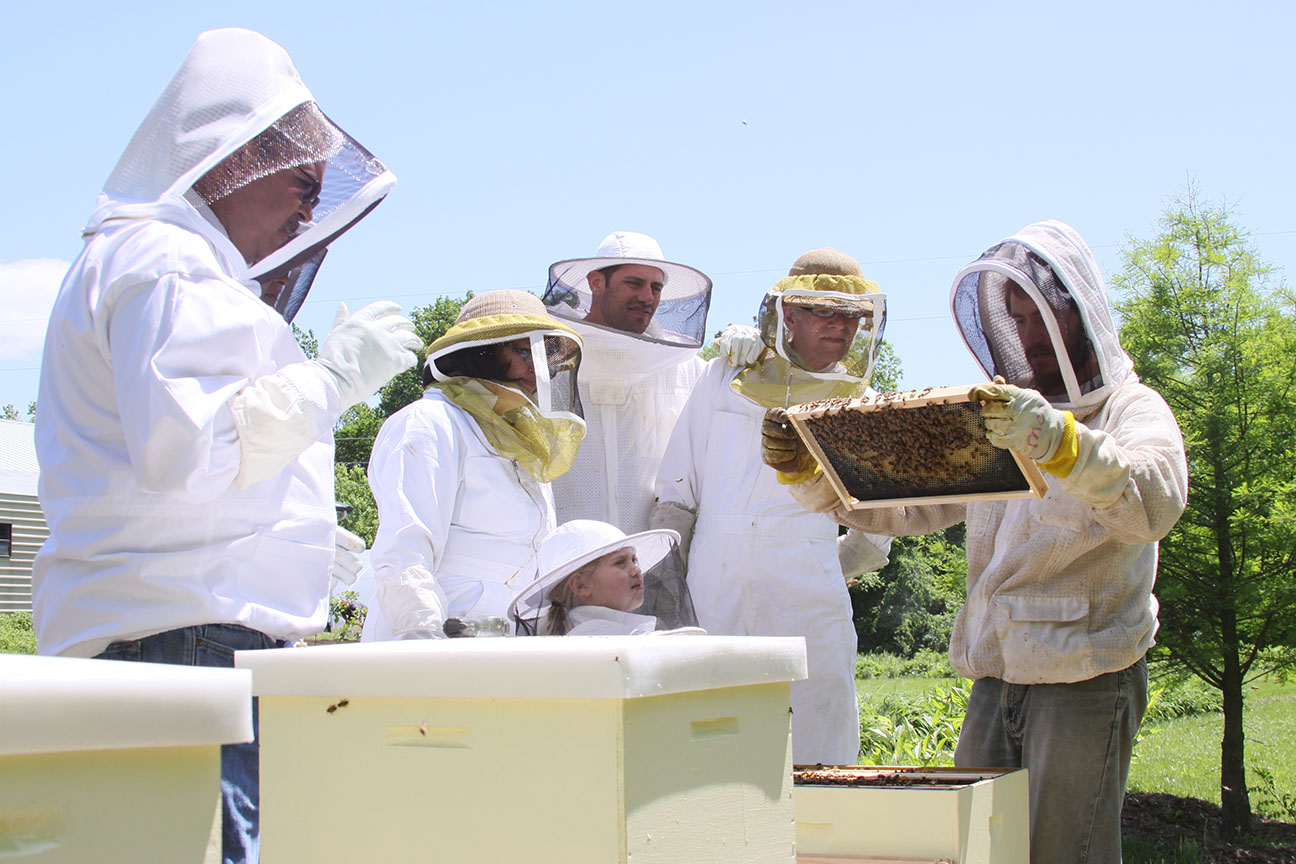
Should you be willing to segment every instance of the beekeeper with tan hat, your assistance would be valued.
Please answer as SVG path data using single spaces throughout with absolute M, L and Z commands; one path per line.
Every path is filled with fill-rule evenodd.
M 803 636 L 808 644 L 809 680 L 792 683 L 793 759 L 799 763 L 854 764 L 859 750 L 858 706 L 854 682 L 856 643 L 850 599 L 839 558 L 837 525 L 832 519 L 806 512 L 760 461 L 761 423 L 767 409 L 823 398 L 858 395 L 866 389 L 883 327 L 886 298 L 849 255 L 827 248 L 805 253 L 763 298 L 758 315 L 763 349 L 751 364 L 737 368 L 722 358 L 711 361 L 680 416 L 658 473 L 651 525 L 680 532 L 687 561 L 689 585 L 700 625 L 713 635 Z M 885 563 L 885 554 L 862 537 L 875 568 Z
M 581 359 L 579 335 L 547 314 L 541 300 L 523 291 L 496 290 L 477 295 L 464 304 L 454 325 L 428 347 L 423 397 L 394 414 L 384 424 L 374 444 L 367 476 L 378 508 L 379 524 L 372 551 L 377 600 L 364 625 L 364 640 L 443 638 L 445 620 L 503 616 L 515 591 L 535 579 L 540 539 L 556 526 L 550 482 L 570 469 L 585 430 L 574 380 Z

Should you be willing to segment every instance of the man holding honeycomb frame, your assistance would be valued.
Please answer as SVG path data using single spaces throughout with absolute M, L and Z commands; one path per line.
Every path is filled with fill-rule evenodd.
M 1157 628 L 1157 603 L 1152 594 L 1159 543 L 1182 514 L 1188 491 L 1183 437 L 1165 400 L 1139 381 L 1117 337 L 1096 259 L 1073 228 L 1057 221 L 1034 223 L 994 246 L 956 276 L 951 294 L 952 314 L 966 344 L 992 382 L 974 387 L 971 395 L 982 402 L 989 443 L 1033 460 L 1053 478 L 1047 493 L 1038 499 L 849 510 L 842 506 L 809 453 L 779 416 L 766 416 L 762 458 L 792 483 L 793 496 L 810 510 L 828 512 L 842 524 L 896 536 L 928 533 L 967 519 L 968 597 L 953 630 L 949 654 L 955 669 L 975 682 L 954 760 L 959 767 L 1029 768 L 1032 862 L 1113 861 L 1121 858 L 1120 816 L 1132 747 L 1147 704 L 1146 654 Z

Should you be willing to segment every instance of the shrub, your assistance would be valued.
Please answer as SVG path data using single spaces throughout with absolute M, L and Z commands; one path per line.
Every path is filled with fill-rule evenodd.
M 856 678 L 861 680 L 880 679 L 892 679 L 910 677 L 939 678 L 953 678 L 957 677 L 948 660 L 948 656 L 944 651 L 920 650 L 910 657 L 903 657 L 886 653 L 857 654 Z
M 944 690 L 917 697 L 886 696 L 877 702 L 861 704 L 861 742 L 860 763 L 867 765 L 907 765 L 930 766 L 952 765 L 954 751 L 968 703 L 972 681 L 958 678 Z
M 34 654 L 36 650 L 36 639 L 33 626 L 32 616 L 31 612 L 15 612 L 11 613 L 0 613 L 0 653 L 23 654 Z

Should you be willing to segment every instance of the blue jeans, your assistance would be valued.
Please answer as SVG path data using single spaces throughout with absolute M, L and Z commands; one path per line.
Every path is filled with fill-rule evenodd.
M 1121 813 L 1133 744 L 1148 703 L 1148 673 L 1145 657 L 1126 669 L 1076 683 L 1017 685 L 990 678 L 975 681 L 955 754 L 955 764 L 962 768 L 1028 768 L 1031 864 L 1069 864 L 1073 862 L 1121 862 Z
M 97 659 L 161 663 L 180 665 L 233 668 L 235 651 L 282 647 L 284 643 L 259 632 L 235 624 L 208 624 L 171 630 L 139 639 L 112 643 Z M 252 699 L 254 742 L 226 745 L 221 747 L 222 847 L 224 864 L 256 864 L 259 857 L 259 741 L 257 701 Z

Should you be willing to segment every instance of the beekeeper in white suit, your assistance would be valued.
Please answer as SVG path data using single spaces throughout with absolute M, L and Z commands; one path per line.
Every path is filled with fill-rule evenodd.
M 577 331 L 585 341 L 578 384 L 588 430 L 573 468 L 552 484 L 560 524 L 577 518 L 605 521 L 630 534 L 646 530 L 653 501 L 653 482 L 673 426 L 705 364 L 696 354 L 703 344 L 712 280 L 694 268 L 665 260 L 660 245 L 649 235 L 618 230 L 604 238 L 594 257 L 558 261 L 551 266 L 544 301 L 550 313 Z
M 371 554 L 376 584 L 376 607 L 371 605 L 362 636 L 364 640 L 444 638 L 446 620 L 503 617 L 514 593 L 537 578 L 540 539 L 556 526 L 550 482 L 570 469 L 584 432 L 574 381 L 581 357 L 579 336 L 547 314 L 540 300 L 527 292 L 504 289 L 478 294 L 463 305 L 455 324 L 428 347 L 424 396 L 387 419 L 375 441 L 367 475 L 378 509 L 379 525 Z
M 978 386 L 990 442 L 1036 461 L 1052 477 L 1043 499 L 854 511 L 843 510 L 808 453 L 773 424 L 767 424 L 765 460 L 804 481 L 790 487 L 798 500 L 847 524 L 894 535 L 921 534 L 967 520 L 968 592 L 954 628 L 949 653 L 954 669 L 975 681 L 954 760 L 961 767 L 1029 768 L 1032 862 L 1120 861 L 1120 817 L 1132 746 L 1147 703 L 1146 653 L 1158 628 L 1153 594 L 1158 542 L 1174 525 L 1184 509 L 1188 489 L 1184 446 L 1177 423 L 1161 395 L 1141 384 L 1116 335 L 1097 261 L 1075 230 L 1059 221 L 1035 223 L 992 247 L 955 277 L 950 303 L 961 336 L 987 375 L 1008 381 Z
M 41 373 L 35 446 L 41 463 L 40 500 L 51 531 L 32 568 L 34 617 L 40 653 L 230 667 L 233 651 L 277 645 L 322 630 L 335 542 L 332 428 L 342 412 L 414 362 L 419 339 L 393 303 L 375 303 L 352 315 L 342 306 L 314 361 L 303 356 L 286 320 L 300 303 L 328 243 L 380 201 L 394 184 L 394 175 L 322 114 L 282 48 L 253 31 L 230 29 L 203 33 L 139 129 L 110 176 L 84 232 L 85 245 L 62 284 L 51 314 Z M 257 756 L 255 743 L 223 748 L 224 859 L 231 862 L 257 859 Z
M 805 511 L 777 481 L 775 473 L 759 465 L 762 420 L 767 409 L 825 398 L 858 395 L 866 389 L 884 320 L 885 298 L 851 257 L 831 248 L 803 254 L 763 298 L 759 313 L 764 349 L 752 364 L 737 368 L 721 357 L 711 362 L 686 405 L 664 456 L 656 484 L 657 504 L 651 515 L 651 527 L 676 529 L 687 557 L 688 581 L 699 624 L 713 635 L 805 636 L 810 679 L 792 684 L 793 759 L 798 763 L 854 764 L 859 750 L 858 704 L 854 682 L 857 641 L 847 587 L 839 557 L 837 524 L 831 519 Z M 860 568 L 873 569 L 886 563 L 885 553 L 859 534 L 851 551 L 869 558 Z M 858 333 L 862 350 L 856 355 L 848 354 Z

